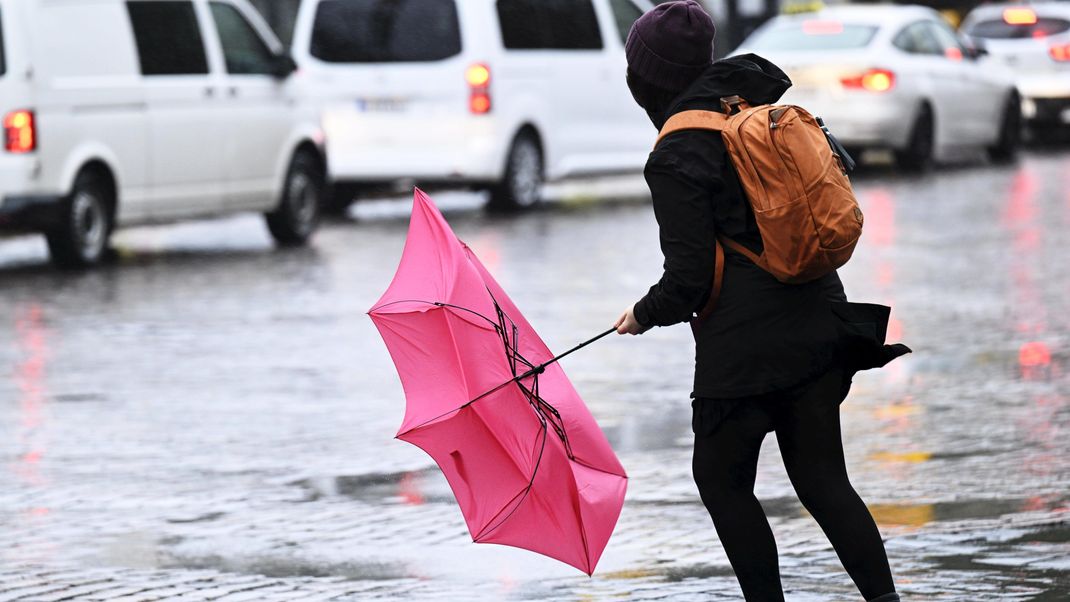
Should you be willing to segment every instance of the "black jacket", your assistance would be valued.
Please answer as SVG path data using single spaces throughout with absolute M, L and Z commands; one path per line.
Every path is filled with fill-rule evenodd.
M 852 345 L 859 346 L 858 329 L 862 332 L 861 348 L 865 357 L 854 357 L 852 369 L 882 365 L 892 358 L 881 355 L 888 308 L 848 303 L 837 273 L 803 285 L 784 285 L 741 255 L 727 251 L 723 287 L 714 313 L 701 324 L 693 323 L 696 345 L 696 367 L 693 397 L 738 398 L 789 388 L 829 370 Z M 713 277 L 715 238 L 719 232 L 760 253 L 762 245 L 754 219 L 719 133 L 689 129 L 667 136 L 650 155 L 645 170 L 660 231 L 661 247 L 665 258 L 663 278 L 634 306 L 635 318 L 644 326 L 665 326 L 690 321 L 707 301 Z M 659 130 L 671 115 L 684 110 L 699 109 L 720 111 L 720 98 L 738 94 L 753 105 L 776 102 L 792 83 L 777 66 L 753 54 L 718 61 L 672 102 L 666 112 L 650 116 Z M 851 325 L 861 320 L 864 325 L 851 331 Z

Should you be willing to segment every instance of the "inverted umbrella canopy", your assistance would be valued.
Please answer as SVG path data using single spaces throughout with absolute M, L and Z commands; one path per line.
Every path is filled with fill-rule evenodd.
M 475 542 L 504 544 L 539 552 L 592 574 L 613 530 L 622 507 L 627 476 L 604 435 L 550 351 L 471 250 L 458 240 L 429 197 L 417 188 L 406 243 L 399 268 L 388 290 L 369 312 L 394 361 L 406 395 L 406 412 L 397 436 L 425 450 L 447 477 Z

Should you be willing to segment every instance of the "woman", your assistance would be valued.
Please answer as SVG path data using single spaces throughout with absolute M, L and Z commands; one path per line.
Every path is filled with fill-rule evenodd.
M 715 236 L 722 234 L 760 254 L 763 245 L 754 218 L 718 132 L 687 129 L 667 136 L 650 155 L 644 173 L 652 195 L 665 262 L 663 278 L 616 321 L 619 334 L 640 334 L 652 327 L 691 322 L 696 342 L 696 368 L 693 394 L 694 478 L 747 600 L 783 600 L 775 542 L 765 515 L 753 492 L 759 450 L 766 433 L 775 431 L 788 475 L 802 503 L 819 523 L 866 601 L 899 601 L 880 534 L 868 510 L 847 479 L 838 412 L 856 370 L 880 366 L 910 350 L 901 345 L 883 345 L 889 308 L 848 303 L 836 272 L 804 285 L 785 285 L 741 255 L 728 250 L 721 291 L 712 314 L 703 321 L 693 319 L 709 298 L 714 269 Z M 695 0 L 661 4 L 634 23 L 627 39 L 628 83 L 635 99 L 659 130 L 674 113 L 695 109 L 721 111 L 720 98 L 738 95 L 753 105 L 775 103 L 792 83 L 778 67 L 752 54 L 710 63 L 715 24 Z

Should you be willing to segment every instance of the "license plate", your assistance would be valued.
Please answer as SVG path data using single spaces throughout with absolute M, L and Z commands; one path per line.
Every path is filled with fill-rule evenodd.
M 407 104 L 404 99 L 394 98 L 358 98 L 356 101 L 356 107 L 359 112 L 399 113 L 405 111 Z

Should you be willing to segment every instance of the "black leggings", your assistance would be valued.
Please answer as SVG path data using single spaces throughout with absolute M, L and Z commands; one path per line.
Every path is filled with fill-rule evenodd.
M 696 429 L 693 472 L 703 503 L 707 508 L 747 601 L 784 601 L 780 578 L 776 545 L 765 515 L 753 491 L 760 448 L 766 433 L 775 430 L 786 471 L 801 502 L 820 525 L 861 594 L 869 600 L 895 591 L 884 545 L 872 516 L 848 480 L 840 432 L 839 403 L 843 397 L 843 374 L 837 369 L 801 389 L 780 395 L 735 401 L 729 406 L 718 400 L 695 399 Z M 706 428 L 702 428 L 701 411 L 706 415 Z M 719 424 L 708 424 L 720 417 Z

